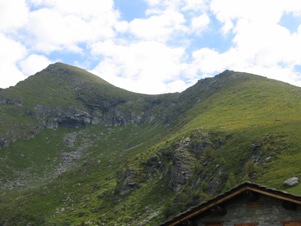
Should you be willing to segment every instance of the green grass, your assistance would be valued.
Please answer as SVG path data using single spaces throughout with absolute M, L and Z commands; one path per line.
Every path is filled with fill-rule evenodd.
M 297 87 L 260 77 L 242 73 L 226 72 L 214 78 L 203 80 L 183 93 L 151 96 L 132 93 L 115 87 L 79 68 L 58 64 L 55 73 L 47 70 L 21 83 L 17 87 L 2 91 L 1 95 L 12 98 L 21 99 L 23 106 L 9 105 L 0 105 L 0 113 L 3 118 L 0 128 L 0 133 L 4 134 L 8 131 L 16 136 L 15 142 L 0 150 L 0 180 L 7 182 L 14 180 L 22 172 L 33 177 L 27 179 L 28 186 L 7 190 L 0 194 L 0 219 L 9 219 L 25 225 L 29 222 L 39 225 L 80 225 L 90 221 L 112 225 L 135 225 L 153 215 L 146 225 L 157 225 L 164 220 L 186 209 L 193 203 L 207 199 L 245 180 L 252 180 L 261 184 L 301 194 L 301 186 L 288 189 L 281 186 L 284 180 L 293 176 L 300 176 L 301 146 L 301 90 Z M 35 136 L 27 137 L 28 132 L 41 123 L 23 111 L 30 110 L 39 104 L 58 109 L 75 108 L 90 112 L 97 111 L 106 112 L 113 109 L 124 114 L 130 119 L 132 113 L 139 116 L 154 115 L 155 120 L 125 125 L 92 125 L 76 128 L 42 129 Z M 170 184 L 173 167 L 179 162 L 178 156 L 184 159 L 185 169 L 191 169 L 192 174 L 179 191 L 171 191 Z M 61 161 L 61 154 L 73 152 L 84 146 L 80 159 L 75 160 L 67 171 L 59 175 L 54 174 Z M 130 171 L 134 175 L 129 179 L 139 187 L 130 190 L 128 194 L 121 194 L 120 190 Z M 77 133 L 73 147 L 66 146 L 64 138 L 72 133 Z M 209 190 L 213 178 L 219 181 L 220 187 L 214 191 Z M 188 146 L 183 145 L 188 137 L 190 141 Z M 42 85 L 46 78 L 47 87 Z M 175 208 L 170 212 L 169 207 Z
M 143 126 L 132 125 L 134 126 L 109 128 L 92 126 L 85 128 L 81 131 L 83 135 L 82 139 L 94 139 L 93 144 L 89 149 L 84 152 L 82 157 L 78 162 L 76 167 L 72 168 L 57 179 L 49 178 L 53 182 L 45 184 L 27 191 L 27 195 L 20 197 L 17 201 L 13 201 L 7 204 L 5 200 L 1 207 L 6 208 L 10 214 L 6 213 L 6 218 L 17 212 L 36 217 L 45 215 L 47 222 L 54 222 L 61 224 L 68 222 L 79 225 L 83 219 L 97 219 L 97 217 L 90 213 L 91 209 L 95 211 L 100 208 L 104 208 L 112 202 L 110 198 L 106 201 L 107 193 L 111 195 L 115 188 L 116 184 L 116 170 L 125 163 L 124 160 L 141 152 L 153 142 L 160 139 L 164 129 L 157 126 Z M 63 140 L 64 136 L 72 131 L 63 129 L 54 131 L 50 130 L 45 131 L 33 139 L 28 141 L 20 141 L 15 143 L 5 152 L 10 154 L 9 159 L 15 159 L 11 166 L 15 170 L 24 170 L 31 163 L 35 162 L 34 167 L 30 173 L 32 175 L 38 174 L 42 179 L 46 173 L 50 174 L 59 163 L 59 154 L 64 151 L 71 151 L 64 145 Z M 60 219 L 49 216 L 57 215 L 56 213 L 60 208 L 64 208 L 71 213 L 59 213 Z M 39 183 L 34 179 L 30 186 L 37 186 Z M 20 153 L 28 153 L 27 157 L 21 157 Z M 1 199 L 7 200 L 7 192 Z M 82 198 L 89 195 L 89 201 Z M 67 200 L 70 197 L 69 201 L 65 203 L 60 200 Z M 86 205 L 90 206 L 87 209 L 82 207 Z M 75 210 L 70 211 L 72 205 Z M 54 161 L 51 165 L 48 161 Z M 120 140 L 124 141 L 122 143 L 118 142 Z M 104 200 L 99 199 L 104 196 Z

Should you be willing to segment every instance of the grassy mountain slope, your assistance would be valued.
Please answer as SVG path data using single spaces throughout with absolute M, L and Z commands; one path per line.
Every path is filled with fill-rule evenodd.
M 268 186 L 284 189 L 282 182 L 289 177 L 301 175 L 299 164 L 301 157 L 301 88 L 250 74 L 226 71 L 212 78 L 200 80 L 197 84 L 181 93 L 160 95 L 145 95 L 129 92 L 115 87 L 93 75 L 78 68 L 62 64 L 55 64 L 13 87 L 0 91 L 0 112 L 1 116 L 0 137 L 0 224 L 13 225 L 84 225 L 156 225 L 168 218 L 245 180 L 252 180 Z M 301 195 L 301 187 L 297 186 L 287 190 Z
M 216 92 L 209 98 L 195 106 L 187 115 L 195 115 L 190 122 L 185 125 L 181 132 L 190 131 L 197 127 L 202 127 L 208 129 L 212 129 L 230 133 L 242 135 L 244 138 L 240 145 L 253 143 L 254 148 L 262 144 L 256 151 L 266 152 L 266 155 L 272 154 L 280 146 L 285 146 L 280 161 L 274 161 L 268 165 L 269 176 L 263 175 L 258 178 L 260 182 L 269 184 L 273 186 L 278 187 L 285 178 L 291 176 L 297 175 L 301 172 L 296 166 L 295 158 L 301 147 L 301 143 L 299 138 L 301 122 L 300 119 L 301 103 L 300 99 L 301 95 L 300 88 L 291 86 L 283 83 L 274 81 L 264 78 L 246 74 L 233 74 L 233 79 L 237 80 L 241 79 L 245 81 L 230 86 L 221 92 Z M 198 109 L 204 109 L 204 113 L 200 114 L 193 112 L 199 112 Z M 228 83 L 232 81 L 226 76 Z M 272 172 L 270 167 L 276 168 Z M 277 163 L 282 164 L 280 168 Z M 239 75 L 239 79 L 235 78 Z
M 79 68 L 59 63 L 51 65 L 41 72 L 40 72 L 17 84 L 17 87 L 12 87 L 6 90 L 1 94 L 10 98 L 14 98 L 22 102 L 23 105 L 28 106 L 32 106 L 36 104 L 41 103 L 53 106 L 80 106 L 76 97 L 78 90 L 86 88 L 86 86 L 91 86 L 92 90 L 96 86 L 99 92 L 112 96 L 129 96 L 131 93 L 113 86 L 100 78 Z

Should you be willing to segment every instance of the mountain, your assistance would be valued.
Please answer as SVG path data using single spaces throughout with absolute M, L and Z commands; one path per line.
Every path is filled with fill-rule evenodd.
M 226 190 L 243 181 L 249 180 L 280 189 L 301 194 L 301 184 L 291 188 L 282 187 L 283 180 L 293 176 L 301 176 L 299 164 L 301 157 L 301 88 L 252 74 L 230 71 L 225 71 L 215 77 L 199 80 L 195 85 L 180 93 L 156 95 L 147 95 L 130 92 L 114 86 L 94 75 L 77 67 L 56 63 L 12 87 L 0 91 L 0 225 L 156 225 L 184 210 Z

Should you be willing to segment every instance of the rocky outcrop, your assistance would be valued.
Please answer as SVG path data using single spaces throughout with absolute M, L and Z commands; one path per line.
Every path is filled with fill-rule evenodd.
M 3 138 L 0 138 L 0 148 L 2 148 L 6 146 L 8 142 L 7 139 Z
M 63 127 L 74 128 L 78 127 L 92 124 L 93 125 L 101 123 L 107 126 L 124 126 L 136 124 L 146 124 L 153 123 L 156 119 L 156 111 L 147 111 L 143 109 L 139 111 L 135 111 L 131 110 L 135 107 L 135 103 L 128 103 L 124 104 L 122 101 L 121 105 L 113 106 L 110 108 L 102 109 L 101 107 L 97 108 L 90 109 L 89 107 L 85 108 L 76 108 L 72 107 L 63 109 L 61 108 L 53 108 L 46 106 L 41 105 L 37 105 L 32 111 L 27 110 L 26 114 L 31 116 L 37 119 L 42 121 L 43 125 L 48 128 L 55 129 Z
M 115 109 L 112 109 L 108 112 L 103 114 L 103 121 L 104 125 L 109 126 L 122 126 L 131 125 L 136 123 L 138 124 L 143 123 L 143 112 L 141 116 L 135 113 L 130 111 L 125 111 L 117 108 L 113 108 Z
M 179 142 L 178 146 L 176 147 L 174 151 L 174 155 L 172 157 L 172 161 L 173 163 L 171 169 L 171 175 L 169 183 L 169 187 L 174 191 L 179 191 L 182 187 L 188 180 L 191 176 L 192 176 L 196 160 L 190 152 L 188 152 L 188 149 L 190 145 L 190 140 L 191 139 L 187 138 Z
M 21 106 L 21 101 L 16 99 L 10 98 L 0 97 L 0 104 L 4 104 L 13 105 Z
M 140 187 L 140 185 L 139 184 L 144 181 L 144 174 L 138 171 L 140 170 L 132 168 L 129 166 L 127 166 L 123 171 L 119 179 L 119 183 L 116 190 L 119 194 L 123 195 L 127 195 L 128 194 L 132 191 Z
M 95 117 L 94 117 L 84 110 L 72 108 L 64 109 L 59 109 L 47 107 L 41 106 L 43 105 L 39 105 L 35 107 L 34 112 L 34 117 L 42 121 L 45 127 L 53 129 L 62 128 L 74 128 L 91 124 L 97 124 L 99 120 Z
M 292 187 L 298 184 L 299 182 L 299 178 L 297 177 L 293 177 L 291 178 L 290 178 L 284 181 L 283 184 L 284 186 L 288 187 Z
M 76 160 L 80 159 L 83 154 L 87 149 L 93 145 L 93 141 L 89 139 L 85 139 L 85 134 L 82 132 L 74 132 L 67 134 L 64 138 L 64 143 L 68 148 L 72 150 L 73 151 L 66 152 L 62 152 L 60 155 L 60 163 L 56 169 L 55 175 L 57 176 L 65 172 L 69 169 L 75 164 Z

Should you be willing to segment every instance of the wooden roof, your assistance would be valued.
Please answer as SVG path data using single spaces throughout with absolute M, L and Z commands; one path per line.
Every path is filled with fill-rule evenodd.
M 250 182 L 243 182 L 243 183 L 222 194 L 221 194 L 216 197 L 189 209 L 189 210 L 178 215 L 172 219 L 160 225 L 163 226 L 174 226 L 179 225 L 190 219 L 200 215 L 206 211 L 227 201 L 243 193 L 243 192 L 250 191 L 254 192 L 281 200 L 286 201 L 300 205 L 301 205 L 301 196 L 299 196 L 282 191 L 257 184 Z

